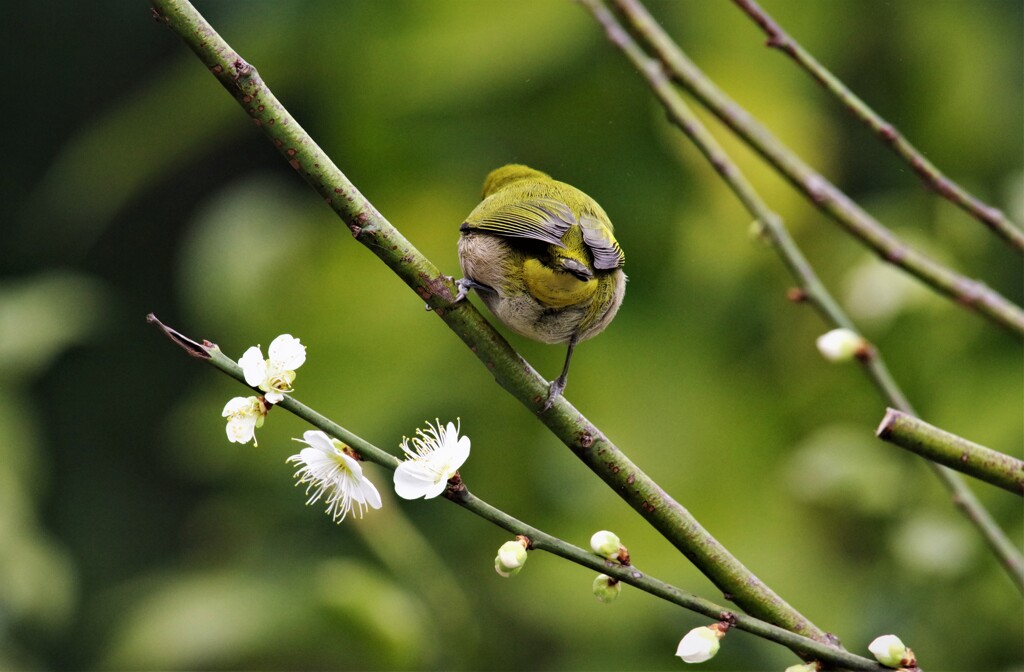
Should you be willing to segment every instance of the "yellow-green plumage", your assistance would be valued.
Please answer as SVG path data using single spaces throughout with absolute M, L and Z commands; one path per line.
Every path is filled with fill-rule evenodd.
M 614 236 L 612 224 L 603 209 L 582 191 L 525 166 L 513 164 L 492 171 L 485 180 L 483 201 L 468 215 L 460 230 L 459 255 L 464 277 L 459 298 L 472 286 L 491 311 L 510 328 L 520 334 L 547 343 L 569 343 L 569 350 L 562 376 L 553 381 L 546 409 L 563 389 L 574 344 L 600 333 L 616 314 L 625 292 L 624 256 Z

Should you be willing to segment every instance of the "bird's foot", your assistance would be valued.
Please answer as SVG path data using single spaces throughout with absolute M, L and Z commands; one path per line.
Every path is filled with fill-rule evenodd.
M 558 397 L 561 396 L 566 386 L 567 379 L 563 377 L 559 377 L 551 382 L 549 386 L 548 396 L 541 410 L 546 411 L 550 409 Z
M 457 294 L 452 303 L 457 303 L 463 300 L 468 296 L 470 289 L 474 289 L 493 292 L 492 288 L 467 278 L 461 278 L 455 282 L 455 283 L 459 289 Z

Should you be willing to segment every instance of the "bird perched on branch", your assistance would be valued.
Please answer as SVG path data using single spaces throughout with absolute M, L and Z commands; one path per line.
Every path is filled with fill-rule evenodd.
M 474 288 L 492 313 L 516 333 L 545 343 L 568 343 L 568 350 L 561 375 L 551 382 L 543 410 L 547 410 L 564 390 L 573 349 L 580 342 L 601 333 L 617 313 L 625 292 L 624 255 L 614 236 L 612 224 L 603 209 L 584 192 L 524 165 L 510 164 L 492 171 L 485 180 L 482 201 L 462 223 L 458 251 L 463 275 L 456 301 L 462 300 Z

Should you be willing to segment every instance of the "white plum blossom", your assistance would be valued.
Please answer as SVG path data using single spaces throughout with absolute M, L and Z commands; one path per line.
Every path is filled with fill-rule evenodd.
M 707 661 L 716 655 L 720 647 L 720 640 L 724 635 L 723 630 L 716 624 L 712 626 L 703 626 L 692 629 L 683 637 L 679 644 L 675 655 L 679 657 L 686 663 L 699 663 Z
M 260 346 L 251 346 L 237 362 L 242 369 L 246 383 L 263 391 L 267 403 L 274 404 L 278 403 L 283 399 L 283 395 L 292 391 L 292 383 L 296 377 L 295 370 L 306 361 L 306 349 L 299 340 L 288 334 L 282 334 L 272 341 L 268 350 L 268 359 L 264 360 Z
M 268 409 L 261 397 L 250 396 L 248 397 L 233 397 L 224 407 L 222 417 L 227 418 L 226 432 L 230 442 L 245 443 L 252 441 L 254 445 L 258 445 L 255 438 L 255 430 L 263 425 Z
M 433 498 L 444 492 L 448 480 L 452 478 L 469 456 L 470 448 L 470 440 L 467 436 L 458 437 L 460 427 L 450 421 L 446 427 L 442 427 L 439 420 L 435 420 L 436 426 L 428 422 L 426 430 L 417 430 L 417 436 L 410 439 L 404 437 L 401 447 L 406 454 L 406 460 L 400 464 L 394 473 L 394 485 L 396 493 L 404 499 Z
M 380 509 L 382 504 L 379 493 L 373 484 L 363 476 L 362 469 L 358 461 L 344 451 L 345 446 L 339 441 L 332 439 L 324 432 L 311 430 L 304 433 L 301 443 L 308 445 L 298 453 L 288 458 L 287 462 L 303 465 L 294 475 L 299 479 L 296 485 L 307 484 L 306 494 L 311 494 L 306 505 L 313 504 L 323 497 L 327 504 L 326 513 L 339 524 L 351 510 L 358 517 L 362 517 L 367 508 Z

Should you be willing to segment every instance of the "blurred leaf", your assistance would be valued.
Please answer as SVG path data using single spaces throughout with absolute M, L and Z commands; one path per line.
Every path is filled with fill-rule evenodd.
M 67 348 L 87 340 L 98 331 L 105 317 L 107 300 L 106 289 L 95 279 L 68 271 L 50 270 L 25 279 L 0 283 L 0 371 L 6 379 L 26 378 L 46 367 Z

